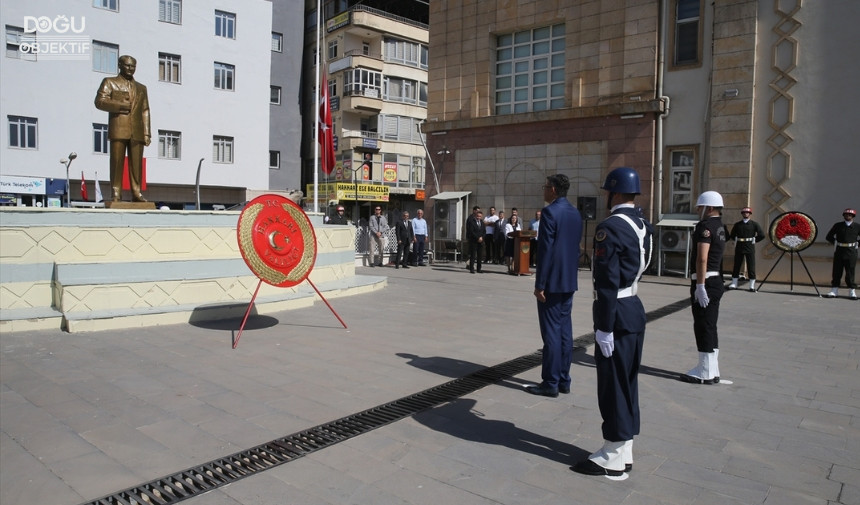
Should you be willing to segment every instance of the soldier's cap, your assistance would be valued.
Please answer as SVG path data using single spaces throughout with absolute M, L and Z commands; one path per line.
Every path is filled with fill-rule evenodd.
M 741 209 L 741 213 L 752 213 L 752 209 L 749 207 L 745 207 Z
M 850 208 L 846 208 L 843 212 L 843 216 L 845 214 L 849 214 L 856 217 L 856 210 Z

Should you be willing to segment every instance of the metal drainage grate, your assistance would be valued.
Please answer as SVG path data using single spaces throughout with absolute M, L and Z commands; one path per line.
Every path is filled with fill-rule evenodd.
M 427 390 L 291 435 L 203 464 L 88 502 L 81 505 L 144 505 L 177 503 L 296 459 L 321 449 L 458 398 L 491 384 L 539 366 L 542 360 L 541 350 L 500 364 L 486 368 Z M 663 317 L 689 306 L 689 300 L 684 299 L 646 314 L 649 321 Z M 576 338 L 573 345 L 581 347 L 593 342 L 593 333 Z

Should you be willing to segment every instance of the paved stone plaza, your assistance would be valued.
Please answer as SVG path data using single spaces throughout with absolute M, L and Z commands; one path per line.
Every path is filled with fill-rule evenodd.
M 732 291 L 724 296 L 720 321 L 722 379 L 733 384 L 694 386 L 674 379 L 696 363 L 690 308 L 662 315 L 648 324 L 640 385 L 643 429 L 634 446 L 634 470 L 624 483 L 574 474 L 568 467 L 602 445 L 591 345 L 574 355 L 572 393 L 553 399 L 529 395 L 522 388 L 541 380 L 538 367 L 453 400 L 185 501 L 203 505 L 452 504 L 860 504 L 860 305 L 847 299 L 819 299 L 813 287 L 766 283 L 760 292 Z M 540 347 L 532 278 L 505 275 L 503 266 L 487 265 L 483 275 L 469 275 L 461 263 L 440 263 L 420 269 L 358 268 L 358 275 L 388 276 L 388 287 L 373 293 L 330 300 L 349 328 L 345 330 L 324 304 L 251 319 L 236 350 L 230 344 L 240 321 L 69 334 L 54 330 L 3 334 L 0 349 L 0 500 L 3 505 L 77 505 L 442 384 L 489 366 L 533 353 Z M 645 277 L 639 292 L 649 313 L 688 297 L 687 281 L 679 277 Z M 574 299 L 574 337 L 590 343 L 591 319 L 590 271 L 580 271 L 580 291 Z

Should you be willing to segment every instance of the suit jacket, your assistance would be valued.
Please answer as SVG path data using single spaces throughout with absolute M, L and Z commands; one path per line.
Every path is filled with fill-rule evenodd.
M 395 232 L 398 242 L 402 242 L 408 245 L 413 241 L 414 237 L 414 233 L 410 220 L 405 222 L 401 219 L 397 221 L 395 228 Z
M 132 140 L 144 142 L 146 136 L 151 136 L 150 127 L 150 112 L 146 87 L 134 80 L 129 80 L 119 75 L 103 79 L 95 98 L 95 106 L 99 109 L 109 112 L 109 120 L 108 139 L 113 140 Z M 121 111 L 123 105 L 131 109 L 127 112 Z
M 485 227 L 481 220 L 480 224 L 474 215 L 470 215 L 466 221 L 466 233 L 467 239 L 469 243 L 477 243 L 479 239 L 484 237 L 485 233 Z
M 535 277 L 535 289 L 542 290 L 548 293 L 573 293 L 578 289 L 577 278 L 579 263 L 580 242 L 582 235 L 582 219 L 578 210 L 570 204 L 566 197 L 560 197 L 542 209 L 539 227 L 537 258 L 539 259 Z

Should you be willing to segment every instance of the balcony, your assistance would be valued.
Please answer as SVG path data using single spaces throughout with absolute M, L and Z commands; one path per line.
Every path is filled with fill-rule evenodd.
M 383 101 L 380 90 L 376 88 L 365 87 L 356 89 L 345 89 L 341 103 L 341 110 L 368 116 L 378 114 L 381 110 L 383 105 Z
M 384 63 L 382 55 L 369 52 L 366 53 L 360 49 L 350 50 L 345 52 L 343 57 L 335 59 L 330 61 L 328 70 L 330 75 L 346 69 L 359 67 L 382 72 Z

